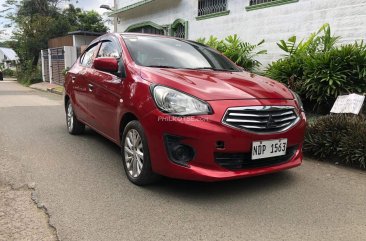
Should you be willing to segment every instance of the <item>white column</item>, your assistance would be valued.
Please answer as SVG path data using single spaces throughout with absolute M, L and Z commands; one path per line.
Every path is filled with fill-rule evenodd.
M 117 27 L 118 21 L 118 17 L 114 16 L 113 21 L 114 28 L 114 32 L 117 33 Z M 117 2 L 117 0 L 114 0 L 114 5 L 113 9 L 116 10 L 118 9 Z
M 65 68 L 71 68 L 72 64 L 73 65 L 77 58 L 77 49 L 76 47 L 66 46 L 64 48 L 64 54 Z
M 47 81 L 45 79 L 45 67 L 44 58 L 43 53 L 44 55 L 44 50 L 41 50 L 41 57 L 42 71 L 42 78 L 43 82 Z
M 54 82 L 52 80 L 53 75 L 52 71 L 53 73 L 52 68 L 52 62 L 51 49 L 48 49 L 49 67 L 48 65 L 49 69 L 49 79 L 50 83 Z

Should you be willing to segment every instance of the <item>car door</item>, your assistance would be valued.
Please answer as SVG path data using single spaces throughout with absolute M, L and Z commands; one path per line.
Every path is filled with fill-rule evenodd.
M 122 72 L 114 73 L 110 73 L 93 68 L 93 78 L 89 79 L 92 90 L 91 91 L 93 97 L 89 104 L 92 105 L 91 111 L 92 119 L 92 126 L 106 136 L 115 141 L 119 140 L 119 132 L 118 107 L 123 103 L 122 96 L 122 90 L 123 86 L 122 81 Z M 121 48 L 117 40 L 112 37 L 110 37 L 101 41 L 100 48 L 96 58 L 102 58 L 111 57 L 116 58 L 119 62 L 119 66 L 123 65 Z
M 93 61 L 97 52 L 100 43 L 95 43 L 86 49 L 80 58 L 78 64 L 77 62 L 70 72 L 70 75 L 72 83 L 72 88 L 74 93 L 73 98 L 74 109 L 76 114 L 79 119 L 87 124 L 89 124 L 91 120 L 91 116 L 89 102 L 92 94 L 89 89 L 89 83 L 88 79 L 91 77 L 92 67 Z

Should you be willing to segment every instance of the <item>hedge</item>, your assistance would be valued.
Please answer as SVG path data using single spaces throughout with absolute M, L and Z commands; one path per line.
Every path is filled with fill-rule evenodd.
M 306 155 L 323 160 L 327 160 L 341 163 L 353 166 L 358 166 L 366 170 L 366 117 L 362 116 L 338 115 L 329 115 L 321 117 L 309 124 L 305 139 L 304 147 L 304 151 Z

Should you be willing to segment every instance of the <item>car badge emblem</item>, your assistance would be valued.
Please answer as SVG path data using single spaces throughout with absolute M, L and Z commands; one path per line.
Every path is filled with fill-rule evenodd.
M 267 128 L 271 128 L 275 127 L 275 120 L 274 120 L 272 115 L 270 113 L 267 124 Z

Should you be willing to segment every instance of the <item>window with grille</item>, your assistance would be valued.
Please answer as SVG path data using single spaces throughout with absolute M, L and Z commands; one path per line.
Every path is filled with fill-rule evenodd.
M 185 27 L 182 23 L 178 23 L 174 29 L 173 30 L 173 34 L 175 37 L 182 38 L 186 38 L 185 33 Z
M 128 32 L 140 33 L 155 34 L 160 35 L 164 35 L 164 30 L 155 28 L 152 26 L 148 25 L 146 26 L 140 27 L 129 30 Z
M 227 10 L 227 0 L 198 0 L 198 16 L 202 16 L 215 13 L 223 12 Z

